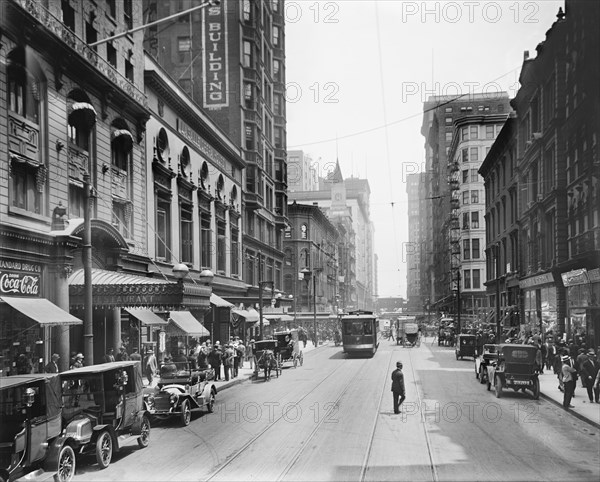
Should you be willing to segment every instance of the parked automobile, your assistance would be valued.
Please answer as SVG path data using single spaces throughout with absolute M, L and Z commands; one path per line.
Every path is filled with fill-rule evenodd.
M 0 378 L 0 481 L 10 481 L 20 478 L 31 480 L 47 479 L 53 476 L 55 481 L 67 482 L 72 480 L 76 466 L 76 456 L 68 438 L 61 435 L 62 429 L 62 407 L 60 377 L 56 374 L 32 374 Z
M 456 344 L 455 351 L 456 359 L 463 359 L 463 357 L 471 357 L 476 358 L 476 353 L 477 349 L 476 342 L 476 336 L 471 334 L 459 334 L 456 338 Z
M 496 364 L 492 363 L 488 368 L 488 388 L 494 387 L 497 399 L 502 396 L 504 388 L 512 388 L 515 392 L 520 390 L 524 391 L 527 389 L 531 391 L 534 399 L 538 399 L 540 394 L 539 373 L 539 367 L 535 360 L 538 348 L 530 345 L 516 344 L 503 344 L 498 346 L 498 359 Z
M 190 424 L 192 411 L 204 408 L 209 412 L 213 412 L 217 390 L 214 383 L 214 369 L 198 370 L 193 368 L 189 362 L 169 362 L 161 365 L 160 378 L 157 387 L 147 387 L 144 392 L 144 401 L 147 412 L 154 418 L 163 419 L 178 416 L 185 427 Z
M 71 438 L 77 454 L 94 453 L 100 468 L 106 468 L 110 463 L 113 453 L 132 441 L 136 441 L 142 449 L 149 444 L 150 430 L 150 421 L 143 402 L 143 385 L 140 361 L 122 361 L 95 365 L 71 370 L 61 373 L 63 405 L 63 416 L 66 427 L 65 435 Z
M 498 357 L 498 345 L 494 344 L 484 344 L 482 353 L 475 359 L 475 372 L 476 378 L 478 378 L 481 384 L 488 382 L 488 369 L 491 365 L 497 361 Z

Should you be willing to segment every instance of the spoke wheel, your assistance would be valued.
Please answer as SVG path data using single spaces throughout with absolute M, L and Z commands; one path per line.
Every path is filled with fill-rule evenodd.
M 486 382 L 486 378 L 485 369 L 483 368 L 480 369 L 479 379 L 481 384 L 483 384 Z
M 97 462 L 101 469 L 104 469 L 108 467 L 112 458 L 113 448 L 113 443 L 111 435 L 108 431 L 103 431 L 98 437 L 96 443 L 96 458 Z
M 140 435 L 137 439 L 138 444 L 140 448 L 144 448 L 149 445 L 150 431 L 151 426 L 149 418 L 145 414 L 142 420 L 141 427 L 141 431 Z
M 213 413 L 214 411 L 215 394 L 214 391 L 211 390 L 210 397 L 209 395 L 209 400 L 207 404 L 207 410 L 209 413 Z
M 70 482 L 73 478 L 76 468 L 76 457 L 74 452 L 71 446 L 66 445 L 61 448 L 59 453 L 58 460 L 58 470 L 54 478 L 54 482 Z
M 535 378 L 533 384 L 533 390 L 532 388 L 533 394 L 533 398 L 534 400 L 538 400 L 540 395 L 540 383 L 538 378 Z
M 188 400 L 184 400 L 181 405 L 181 421 L 182 425 L 187 426 L 190 424 L 191 418 L 191 412 L 190 405 Z

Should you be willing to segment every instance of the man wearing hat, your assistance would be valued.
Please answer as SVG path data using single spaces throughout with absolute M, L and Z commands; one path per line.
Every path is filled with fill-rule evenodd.
M 70 367 L 70 369 L 74 369 L 83 367 L 83 363 L 84 355 L 81 353 L 77 353 L 74 358 L 74 362 L 73 363 Z
M 158 368 L 156 357 L 152 348 L 147 351 L 147 354 L 144 365 L 144 371 L 149 385 L 152 386 L 153 381 Z
M 393 394 L 393 399 L 394 413 L 396 414 L 400 413 L 400 407 L 405 399 L 405 391 L 404 378 L 402 370 L 402 362 L 396 362 L 396 369 L 392 373 L 391 377 L 392 379 L 392 383 L 391 390 Z
M 562 378 L 564 387 L 564 391 L 563 406 L 564 409 L 573 408 L 573 405 L 571 405 L 571 400 L 573 396 L 575 388 L 575 379 L 576 369 L 571 366 L 570 359 L 570 355 L 562 355 Z
M 53 354 L 50 361 L 45 367 L 45 373 L 59 373 L 59 368 L 57 364 L 57 363 L 60 358 L 59 354 L 54 353 L 56 354 Z
M 582 363 L 581 372 L 581 379 L 587 391 L 590 403 L 597 402 L 595 403 L 600 403 L 600 387 L 594 384 L 600 369 L 600 364 L 597 360 L 593 349 L 590 349 L 587 354 L 587 359 Z

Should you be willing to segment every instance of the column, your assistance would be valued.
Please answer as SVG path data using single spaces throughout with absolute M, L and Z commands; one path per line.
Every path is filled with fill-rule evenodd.
M 112 345 L 108 345 L 107 348 L 113 347 L 115 356 L 119 353 L 119 349 L 122 343 L 121 336 L 121 307 L 117 307 L 112 309 L 112 318 L 113 332 Z
M 55 266 L 51 277 L 54 278 L 55 284 L 54 303 L 64 311 L 69 312 L 69 291 L 68 278 L 72 271 L 72 266 L 64 264 Z M 70 330 L 68 326 L 62 326 L 56 326 L 52 328 L 53 334 L 52 339 L 56 340 L 55 345 L 48 356 L 55 352 L 59 354 L 60 358 L 58 363 L 60 371 L 64 371 L 69 369 L 70 355 Z M 49 358 L 45 361 L 48 362 Z

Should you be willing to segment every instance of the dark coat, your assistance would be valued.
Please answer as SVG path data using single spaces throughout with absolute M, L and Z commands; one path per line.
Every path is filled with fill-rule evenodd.
M 404 378 L 403 373 L 401 369 L 397 368 L 397 369 L 393 371 L 391 376 L 392 382 L 391 391 L 398 393 L 404 394 L 405 392 Z
M 582 365 L 582 369 L 580 374 L 583 383 L 587 386 L 592 386 L 600 369 L 600 364 L 595 360 L 588 358 Z

